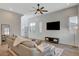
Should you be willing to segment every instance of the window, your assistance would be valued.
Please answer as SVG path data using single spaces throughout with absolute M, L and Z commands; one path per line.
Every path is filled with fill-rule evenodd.
M 78 17 L 76 16 L 72 16 L 74 17 L 69 17 L 69 29 L 72 30 L 77 29 L 78 28 L 77 24 L 78 26 Z
M 30 23 L 31 28 L 32 27 L 36 25 L 36 23 L 34 22 L 32 23 Z
M 31 23 L 30 24 L 30 32 L 35 32 L 35 28 L 36 24 L 37 23 L 33 22 Z

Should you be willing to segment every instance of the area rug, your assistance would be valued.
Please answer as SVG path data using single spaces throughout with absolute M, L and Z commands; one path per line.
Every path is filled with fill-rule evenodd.
M 61 56 L 64 50 L 65 49 L 55 47 L 55 52 L 54 56 Z
M 40 47 L 41 51 L 42 49 L 43 51 L 42 55 L 45 56 L 61 56 L 64 50 L 64 49 L 56 47 L 57 46 L 53 46 L 51 45 L 46 43 L 42 43 Z

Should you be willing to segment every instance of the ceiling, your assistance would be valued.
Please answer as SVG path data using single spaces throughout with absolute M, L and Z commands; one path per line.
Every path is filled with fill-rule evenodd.
M 0 3 L 0 9 L 3 9 L 7 10 L 18 13 L 23 15 L 24 14 L 34 14 L 34 11 L 32 11 L 33 9 L 33 7 L 37 7 L 37 4 L 35 3 Z M 71 7 L 75 5 L 77 5 L 77 3 L 40 3 L 42 7 L 43 6 L 46 7 L 44 8 L 48 10 L 48 13 L 51 12 L 57 11 L 65 8 Z

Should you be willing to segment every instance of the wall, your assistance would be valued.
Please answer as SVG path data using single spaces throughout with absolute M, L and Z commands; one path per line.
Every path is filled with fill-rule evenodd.
M 74 34 L 69 31 L 69 17 L 73 16 L 77 16 L 78 14 L 78 7 L 76 6 L 69 8 L 58 11 L 51 13 L 38 16 L 30 18 L 29 20 L 28 18 L 29 24 L 33 22 L 37 23 L 36 24 L 35 29 L 37 29 L 33 32 L 29 31 L 29 37 L 32 38 L 41 39 L 45 39 L 46 36 L 51 37 L 56 37 L 60 39 L 59 43 L 65 44 L 74 45 Z M 60 21 L 60 30 L 52 30 L 50 31 L 51 30 L 46 30 L 46 23 L 49 22 L 54 22 L 55 21 Z M 39 28 L 40 30 L 39 25 L 40 23 L 42 23 L 42 29 L 41 33 L 40 31 Z M 77 37 L 76 36 L 76 40 L 78 40 L 79 40 Z M 78 32 L 78 34 L 79 34 L 79 33 Z M 77 35 L 77 34 L 76 33 L 76 35 Z M 78 41 L 76 41 L 76 42 L 77 42 Z
M 21 30 L 20 32 L 21 26 L 21 15 L 19 14 L 8 11 L 0 9 L 0 37 L 1 35 L 1 24 L 9 24 L 10 26 L 10 35 L 15 34 L 16 35 L 20 35 Z
M 76 46 L 78 46 L 79 48 L 79 5 L 78 7 L 78 13 L 77 11 L 78 15 L 78 28 L 76 36 Z
M 21 19 L 21 36 L 24 37 L 28 37 L 29 33 L 29 18 L 31 18 L 35 16 L 28 14 L 30 15 L 26 15 L 26 14 L 22 16 Z

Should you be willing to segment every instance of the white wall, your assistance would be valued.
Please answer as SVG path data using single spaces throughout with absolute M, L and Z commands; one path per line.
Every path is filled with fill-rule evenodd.
M 65 44 L 74 45 L 74 34 L 72 34 L 69 30 L 69 17 L 74 16 L 78 16 L 78 12 L 77 14 L 78 10 L 77 7 L 72 7 L 70 8 L 61 10 L 56 12 L 43 15 L 30 18 L 29 20 L 28 18 L 29 24 L 33 22 L 37 23 L 36 24 L 36 25 L 35 29 L 36 28 L 35 32 L 29 32 L 29 36 L 30 38 L 41 39 L 45 39 L 46 35 L 48 37 L 56 37 L 60 39 L 59 43 Z M 49 22 L 54 22 L 55 21 L 60 21 L 60 29 L 62 30 L 53 30 L 49 31 L 51 30 L 46 30 L 46 23 Z M 39 25 L 40 21 L 42 24 L 42 32 L 39 31 L 40 27 L 39 29 Z M 78 40 L 78 38 L 75 39 Z M 77 34 L 76 33 L 76 35 L 77 35 Z
M 24 37 L 28 37 L 29 33 L 29 18 L 31 18 L 35 16 L 33 15 L 29 15 L 31 14 L 27 15 L 26 14 L 22 16 L 21 19 L 21 36 Z
M 78 13 L 77 11 L 78 15 L 78 28 L 76 36 L 76 46 L 78 46 L 79 48 L 79 5 L 78 7 Z
M 16 35 L 20 35 L 21 29 L 20 31 L 21 27 L 21 15 L 16 13 L 11 12 L 4 10 L 0 9 L 0 37 L 1 35 L 1 24 L 9 24 L 10 26 L 10 35 L 15 34 Z
M 1 44 L 1 36 L 0 38 L 0 46 Z

